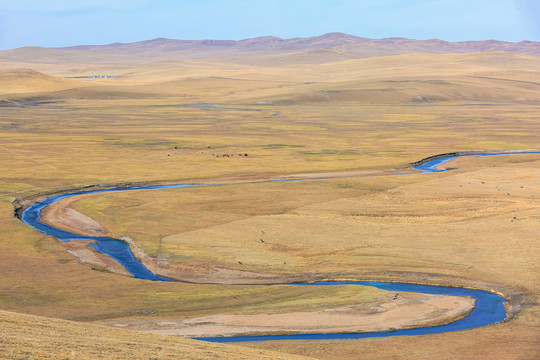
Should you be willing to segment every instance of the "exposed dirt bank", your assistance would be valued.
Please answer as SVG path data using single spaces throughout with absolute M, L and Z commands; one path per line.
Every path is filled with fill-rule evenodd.
M 46 223 L 53 224 L 58 228 L 80 234 L 90 236 L 105 236 L 110 232 L 99 223 L 91 218 L 75 210 L 71 206 L 71 204 L 82 199 L 79 197 L 70 197 L 60 200 L 52 206 L 48 206 L 42 213 L 42 218 Z
M 85 263 L 98 268 L 98 269 L 116 273 L 129 276 L 132 276 L 126 269 L 115 260 L 108 256 L 100 253 L 88 246 L 93 241 L 89 240 L 80 240 L 76 239 L 68 242 L 62 242 L 62 244 L 66 249 L 67 252 L 79 259 L 80 262 Z
M 131 251 L 137 260 L 142 263 L 148 269 L 156 269 L 158 275 L 179 281 L 197 283 L 235 284 L 264 284 L 287 283 L 299 281 L 299 277 L 287 278 L 278 275 L 234 270 L 212 267 L 195 267 L 189 266 L 173 268 L 167 267 L 168 263 L 162 259 L 147 255 L 143 250 L 136 246 L 135 241 L 127 236 L 121 236 L 119 239 L 129 244 Z
M 475 307 L 475 300 L 468 297 L 463 297 L 406 293 L 398 293 L 387 302 L 367 305 L 361 304 L 332 308 L 311 312 L 296 312 L 268 314 L 215 315 L 179 320 L 167 318 L 153 319 L 129 318 L 101 321 L 97 323 L 101 324 L 123 327 L 158 334 L 197 337 L 282 334 L 289 333 L 325 333 L 386 331 L 396 329 L 424 327 L 449 323 L 465 317 Z

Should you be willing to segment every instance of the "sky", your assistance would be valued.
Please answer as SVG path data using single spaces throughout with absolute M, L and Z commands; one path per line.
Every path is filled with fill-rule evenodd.
M 505 41 L 540 40 L 540 0 L 288 0 L 48 0 L 0 0 L 0 50 L 26 46 L 56 47 L 89 44 L 106 44 L 116 42 L 133 42 L 161 37 L 187 40 L 210 39 L 240 39 L 271 35 L 284 38 L 316 36 L 331 32 L 341 32 L 368 38 L 403 37 L 414 39 L 427 39 L 436 38 L 449 41 L 478 40 L 492 39 Z

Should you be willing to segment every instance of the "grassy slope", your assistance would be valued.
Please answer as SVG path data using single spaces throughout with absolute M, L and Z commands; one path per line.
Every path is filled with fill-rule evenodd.
M 0 344 L 0 358 L 7 359 L 88 359 L 105 358 L 124 359 L 275 359 L 308 359 L 305 357 L 283 354 L 270 351 L 251 349 L 241 347 L 201 342 L 178 337 L 172 337 L 146 334 L 138 332 L 98 326 L 36 316 L 0 311 L 0 336 L 3 340 Z
M 505 323 L 471 331 L 423 336 L 408 337 L 408 336 L 383 339 L 346 340 L 336 341 L 274 342 L 242 343 L 242 345 L 261 349 L 268 349 L 324 359 L 334 360 L 343 359 L 365 359 L 369 360 L 388 359 L 402 360 L 407 359 L 440 359 L 444 360 L 465 359 L 485 360 L 496 359 L 508 360 L 525 359 L 530 360 L 537 359 L 540 352 L 538 344 L 539 334 L 538 326 Z
M 15 69 L 17 70 L 3 71 L 0 72 L 0 82 L 3 86 L 0 90 L 0 95 L 18 93 L 24 93 L 42 91 L 55 91 L 79 87 L 83 85 L 79 82 L 55 76 L 48 75 L 29 69 Z

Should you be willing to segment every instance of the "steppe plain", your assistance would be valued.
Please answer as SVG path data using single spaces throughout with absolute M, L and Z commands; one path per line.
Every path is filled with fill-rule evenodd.
M 470 150 L 503 151 L 540 148 L 540 45 L 536 43 L 451 43 L 394 39 L 376 42 L 339 33 L 297 41 L 262 38 L 232 43 L 180 42 L 163 38 L 141 43 L 57 49 L 23 48 L 0 52 L 0 174 L 1 330 L 0 352 L 7 358 L 135 358 L 258 358 L 296 358 L 296 354 L 325 359 L 371 358 L 422 359 L 535 359 L 540 353 L 539 301 L 540 155 L 461 158 L 444 165 L 452 171 L 429 174 L 411 172 L 410 163 L 435 154 Z M 325 288 L 289 286 L 285 283 L 328 279 L 396 281 L 471 287 L 497 291 L 510 300 L 508 321 L 488 327 L 454 333 L 381 339 L 239 343 L 234 346 L 203 343 L 160 334 L 197 336 L 218 334 L 359 331 L 411 327 L 449 321 L 470 311 L 470 302 L 424 295 L 388 292 L 353 286 Z M 93 251 L 85 242 L 64 243 L 33 230 L 13 216 L 14 207 L 48 195 L 75 189 L 170 183 L 229 184 L 221 186 L 87 195 L 60 202 L 43 214 L 47 222 L 79 233 L 120 237 L 132 243 L 134 252 L 150 269 L 181 282 L 167 283 L 131 279 L 114 261 Z M 262 183 L 270 179 L 297 179 L 316 176 L 314 181 Z

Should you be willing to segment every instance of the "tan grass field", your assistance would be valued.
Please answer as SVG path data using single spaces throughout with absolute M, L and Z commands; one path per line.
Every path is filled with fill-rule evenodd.
M 254 350 L 236 346 L 213 344 L 181 338 L 146 334 L 134 331 L 119 330 L 112 328 L 22 314 L 0 311 L 0 333 L 3 339 L 0 344 L 1 358 L 6 359 L 56 359 L 60 358 L 93 359 L 99 358 L 162 359 L 279 359 L 309 359 L 306 357 L 297 356 L 262 350 Z
M 540 67 L 538 58 L 501 52 L 452 55 L 411 54 L 315 64 L 293 63 L 262 67 L 250 65 L 191 60 L 128 64 L 122 59 L 96 65 L 50 60 L 33 67 L 48 74 L 8 70 L 0 73 L 0 121 L 0 220 L 1 282 L 0 306 L 2 310 L 165 333 L 175 331 L 162 324 L 209 319 L 221 325 L 247 321 L 245 316 L 269 316 L 336 309 L 361 310 L 390 304 L 394 293 L 348 286 L 333 288 L 249 285 L 326 279 L 383 280 L 466 286 L 498 291 L 511 300 L 510 320 L 502 324 L 452 334 L 346 341 L 265 342 L 241 345 L 321 358 L 467 358 L 534 359 L 539 353 L 539 262 L 540 155 L 461 159 L 447 165 L 451 172 L 400 176 L 374 176 L 378 170 L 409 168 L 409 163 L 437 153 L 471 150 L 539 149 Z M 50 208 L 48 220 L 63 227 L 132 238 L 146 264 L 160 273 L 178 280 L 216 284 L 164 283 L 136 280 L 120 274 L 117 266 L 82 245 L 66 244 L 39 233 L 14 218 L 11 202 L 97 184 L 216 183 L 242 181 L 233 185 L 83 196 Z M 122 330 L 33 318 L 4 313 L 1 318 L 20 324 L 10 329 L 11 357 L 93 357 L 91 342 L 79 343 L 74 336 L 66 339 L 64 349 L 46 352 L 45 345 L 30 347 L 24 338 L 46 344 L 48 338 L 30 323 L 49 321 L 56 332 L 87 331 L 89 339 L 118 338 L 98 355 L 129 358 L 128 348 L 145 355 L 148 342 L 164 342 L 162 359 L 181 347 L 195 359 L 209 354 L 178 340 Z M 251 183 L 258 180 L 298 174 L 347 172 L 348 177 L 301 182 Z M 251 350 L 208 345 L 224 358 L 264 358 Z M 404 296 L 400 306 L 430 303 L 426 298 Z M 109 79 L 70 78 L 98 72 L 118 75 Z M 1 63 L 1 68 L 10 69 L 11 59 Z M 353 171 L 365 172 L 365 176 L 350 176 Z

